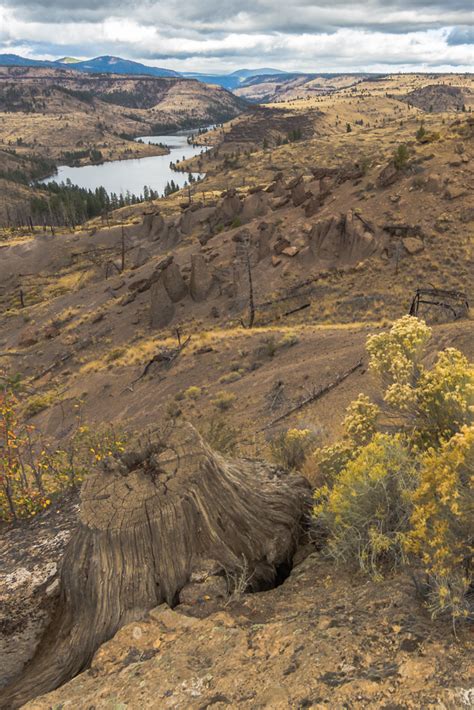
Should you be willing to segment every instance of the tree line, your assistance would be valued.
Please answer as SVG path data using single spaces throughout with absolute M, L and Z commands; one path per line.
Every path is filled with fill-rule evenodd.
M 64 225 L 73 227 L 97 216 L 105 216 L 116 209 L 146 201 L 156 200 L 160 197 L 159 193 L 151 187 L 145 185 L 141 194 L 136 194 L 129 191 L 123 194 L 110 193 L 102 186 L 93 190 L 73 185 L 69 179 L 65 182 L 58 183 L 53 181 L 47 184 L 37 185 L 36 188 L 45 194 L 35 195 L 30 202 L 31 218 L 34 224 Z

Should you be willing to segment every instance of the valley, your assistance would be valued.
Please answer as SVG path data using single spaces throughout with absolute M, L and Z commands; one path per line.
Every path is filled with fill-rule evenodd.
M 175 132 L 179 130 L 217 123 L 239 114 L 243 106 L 242 100 L 217 87 L 210 87 L 192 80 L 148 77 L 132 78 L 86 75 L 69 70 L 11 67 L 0 67 L 0 142 L 2 195 L 8 194 L 8 202 L 0 197 L 0 223 L 24 223 L 29 215 L 29 201 L 39 193 L 29 189 L 29 180 L 49 176 L 59 164 L 78 165 L 165 155 L 169 152 L 164 146 L 134 141 L 141 136 Z M 9 215 L 5 212 L 8 203 Z
M 457 559 L 468 560 L 472 417 L 474 334 L 472 314 L 474 83 L 468 74 L 272 74 L 246 77 L 231 91 L 190 78 L 86 74 L 61 67 L 0 67 L 0 383 L 6 400 L 0 419 L 13 429 L 26 463 L 4 476 L 0 511 L 0 551 L 6 564 L 0 580 L 1 708 L 153 708 L 448 708 L 469 708 L 469 583 Z M 30 182 L 50 175 L 52 166 L 69 164 L 64 178 L 94 170 L 132 191 L 134 179 L 162 193 L 158 175 L 143 162 L 157 158 L 183 186 L 191 172 L 203 178 L 161 197 L 106 208 L 81 221 L 55 204 L 57 219 L 43 222 L 32 219 L 32 198 L 53 199 Z M 438 526 L 438 470 L 450 512 Z M 456 538 L 443 560 L 449 585 L 436 565 L 444 552 L 446 525 Z M 420 521 L 438 531 L 430 548 Z

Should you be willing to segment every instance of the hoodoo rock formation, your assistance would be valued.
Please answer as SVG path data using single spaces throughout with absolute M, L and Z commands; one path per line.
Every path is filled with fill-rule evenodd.
M 374 233 L 371 228 L 360 216 L 349 210 L 345 215 L 331 216 L 316 223 L 309 236 L 311 251 L 314 257 L 324 261 L 349 264 L 354 263 L 371 255 L 376 251 L 378 244 Z

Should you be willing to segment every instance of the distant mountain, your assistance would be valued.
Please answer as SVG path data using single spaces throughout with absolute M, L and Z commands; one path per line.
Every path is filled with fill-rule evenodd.
M 237 88 L 244 82 L 249 79 L 262 76 L 286 76 L 287 72 L 280 70 L 269 68 L 264 68 L 260 69 L 244 69 L 236 70 L 230 74 L 218 75 L 205 74 L 190 72 L 182 74 L 186 77 L 192 78 L 205 83 L 215 84 L 223 87 L 231 91 Z
M 182 76 L 177 72 L 162 68 L 149 66 L 133 61 L 107 55 L 98 57 L 88 60 L 75 62 L 73 65 L 74 70 L 92 73 L 110 73 L 132 75 L 145 75 L 161 77 L 177 77 Z M 58 62 L 58 64 L 65 64 L 70 68 L 70 62 Z
M 240 69 L 233 72 L 230 76 L 236 76 L 241 79 L 245 79 L 258 76 L 280 75 L 284 75 L 289 73 L 285 71 L 272 68 L 259 68 L 257 69 Z
M 248 69 L 240 69 L 228 74 L 207 74 L 196 72 L 179 73 L 175 71 L 162 68 L 145 65 L 141 63 L 117 57 L 105 55 L 86 60 L 78 60 L 72 57 L 66 57 L 53 61 L 31 59 L 12 54 L 0 54 L 0 66 L 24 66 L 60 68 L 88 73 L 103 73 L 120 74 L 132 76 L 142 75 L 161 77 L 183 77 L 197 80 L 203 83 L 217 85 L 231 91 L 240 87 L 248 81 L 254 81 L 258 78 L 265 77 L 270 77 L 274 80 L 277 76 L 286 77 L 290 76 L 287 72 L 272 68 Z
M 130 75 L 146 75 L 160 77 L 180 77 L 181 75 L 177 72 L 163 68 L 147 66 L 140 63 L 111 56 L 101 56 L 88 60 L 82 61 L 67 57 L 55 61 L 37 60 L 26 58 L 13 54 L 0 54 L 0 66 L 22 66 L 43 67 L 71 69 L 88 73 L 112 73 Z
M 57 68 L 57 66 L 54 62 L 38 60 L 34 60 L 29 58 L 25 58 L 15 54 L 0 54 L 0 66 L 20 66 L 53 67 Z

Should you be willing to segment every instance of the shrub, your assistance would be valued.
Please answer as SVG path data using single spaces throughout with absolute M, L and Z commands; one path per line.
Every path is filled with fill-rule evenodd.
M 295 469 L 301 469 L 309 453 L 314 448 L 316 439 L 315 434 L 308 429 L 291 429 L 285 432 L 280 432 L 270 443 L 270 447 L 273 459 L 277 463 L 290 470 Z
M 257 349 L 257 355 L 263 355 L 270 358 L 274 357 L 278 349 L 278 345 L 274 336 L 270 334 L 270 336 L 265 337 L 262 341 L 261 345 Z
M 118 347 L 113 349 L 107 354 L 106 359 L 107 362 L 112 362 L 121 358 L 126 352 L 126 348 L 124 347 Z
M 452 347 L 439 352 L 430 370 L 422 364 L 431 331 L 424 322 L 408 315 L 394 323 L 390 331 L 368 337 L 369 367 L 381 377 L 386 412 L 392 428 L 399 430 L 393 435 L 376 433 L 380 409 L 362 394 L 347 409 L 344 438 L 332 446 L 319 449 L 311 456 L 318 468 L 321 485 L 315 492 L 315 518 L 326 531 L 328 552 L 338 561 L 356 561 L 361 568 L 379 577 L 387 565 L 391 569 L 408 560 L 427 573 L 429 605 L 433 613 L 450 612 L 455 619 L 468 615 L 468 593 L 473 583 L 472 567 L 472 531 L 474 447 L 473 409 L 474 397 L 474 369 L 463 354 Z
M 469 423 L 472 417 L 471 405 L 474 400 L 474 369 L 459 351 L 449 348 L 439 353 L 432 369 L 428 371 L 421 363 L 432 330 L 422 321 L 409 315 L 394 323 L 390 331 L 369 337 L 367 343 L 367 349 L 370 355 L 369 367 L 381 376 L 382 384 L 385 388 L 384 400 L 392 414 L 398 416 L 398 426 L 409 433 L 415 443 L 422 448 L 435 445 L 459 431 L 462 426 Z
M 474 368 L 463 354 L 452 347 L 438 353 L 437 359 L 431 370 L 422 370 L 416 389 L 416 409 L 418 414 L 416 418 L 417 436 L 422 442 L 435 445 L 439 442 L 449 439 L 465 425 L 472 421 L 474 398 Z
M 32 417 L 37 414 L 46 409 L 54 402 L 55 396 L 55 392 L 46 392 L 48 393 L 39 394 L 29 398 L 24 411 L 25 417 L 28 418 Z
M 221 411 L 225 411 L 231 408 L 237 398 L 235 394 L 221 390 L 216 395 L 211 401 L 214 406 Z
M 395 166 L 397 170 L 401 170 L 405 168 L 408 161 L 409 155 L 408 147 L 404 144 L 400 144 L 395 151 L 393 161 Z
M 316 475 L 311 476 L 311 480 L 316 479 L 320 485 L 332 483 L 335 478 L 345 467 L 352 458 L 357 454 L 358 450 L 350 440 L 346 439 L 332 445 L 316 449 L 308 460 L 308 468 L 313 465 Z
M 0 520 L 9 521 L 33 516 L 49 506 L 54 496 L 67 488 L 78 484 L 96 463 L 123 451 L 123 435 L 110 430 L 102 431 L 92 430 L 84 426 L 80 427 L 65 447 L 58 448 L 49 446 L 46 441 L 39 437 L 34 427 L 23 422 L 20 413 L 22 409 L 19 393 L 19 383 L 11 381 L 0 390 Z
M 376 434 L 372 441 L 363 447 L 355 459 L 349 462 L 336 477 L 332 488 L 322 487 L 316 493 L 315 516 L 328 532 L 327 551 L 334 559 L 343 562 L 357 561 L 361 568 L 380 579 L 385 568 L 394 569 L 405 561 L 404 541 L 410 518 L 411 509 L 409 495 L 416 483 L 414 466 L 408 449 L 401 437 L 384 434 Z
M 416 139 L 421 142 L 422 142 L 426 135 L 426 130 L 424 127 L 423 121 L 422 121 L 416 133 Z
M 316 470 L 316 478 L 320 484 L 327 484 L 333 481 L 338 474 L 345 468 L 349 461 L 356 457 L 361 447 L 371 440 L 376 431 L 376 424 L 379 413 L 379 409 L 366 395 L 360 394 L 357 399 L 348 406 L 344 423 L 344 435 L 343 440 L 332 445 L 316 449 L 311 456 L 310 461 Z
M 411 316 L 405 316 L 395 322 L 389 332 L 385 332 L 371 336 L 367 340 L 366 347 L 370 357 L 369 366 L 372 370 L 382 376 L 384 387 L 396 383 L 410 383 L 415 377 L 417 369 L 424 353 L 424 349 L 431 335 L 431 330 L 423 321 Z
M 429 603 L 433 615 L 449 611 L 454 618 L 467 617 L 469 612 L 467 594 L 474 583 L 472 560 L 474 493 L 474 427 L 465 427 L 448 441 L 444 442 L 439 450 L 431 448 L 422 457 L 418 487 L 412 492 L 413 511 L 411 517 L 411 529 L 406 541 L 406 549 L 420 558 L 429 577 Z
M 365 445 L 371 440 L 376 431 L 376 425 L 379 414 L 379 408 L 376 404 L 372 403 L 366 395 L 360 394 L 357 399 L 348 406 L 346 417 L 344 421 L 344 427 L 350 440 L 357 446 Z
M 189 399 L 196 400 L 201 396 L 202 391 L 200 387 L 196 386 L 191 386 L 184 391 L 184 396 Z
M 203 434 L 205 441 L 215 450 L 222 454 L 235 454 L 239 441 L 241 432 L 238 428 L 231 425 L 223 418 L 218 416 L 213 416 Z
M 280 348 L 281 347 L 291 347 L 299 343 L 299 338 L 297 334 L 293 332 L 287 332 L 281 339 L 279 343 Z
M 232 371 L 232 372 L 222 375 L 219 379 L 219 383 L 224 384 L 231 383 L 237 381 L 242 378 L 243 372 L 244 371 Z

